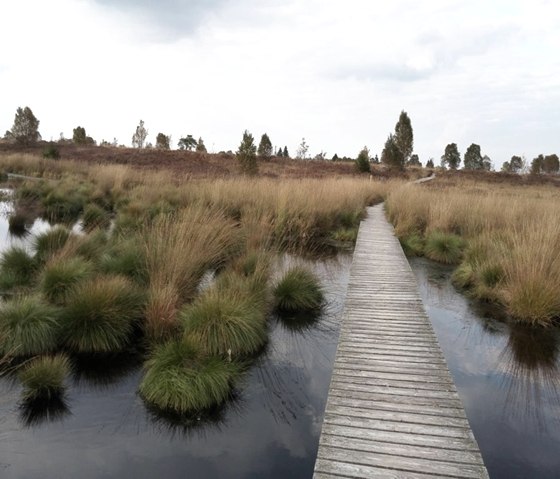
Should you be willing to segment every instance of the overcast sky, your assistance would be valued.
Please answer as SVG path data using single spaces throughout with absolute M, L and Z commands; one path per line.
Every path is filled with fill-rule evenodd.
M 17 106 L 29 106 L 40 121 L 40 131 L 44 139 L 72 136 L 72 129 L 80 124 L 97 141 L 104 139 L 129 145 L 138 120 L 143 119 L 153 143 L 158 132 L 172 135 L 173 144 L 188 133 L 202 137 L 210 151 L 235 150 L 246 128 L 258 139 L 266 131 L 275 146 L 287 146 L 293 154 L 304 136 L 313 155 L 323 150 L 328 154 L 355 156 L 365 144 L 378 155 L 403 108 L 413 121 L 415 150 L 423 163 L 431 156 L 438 161 L 447 143 L 456 142 L 462 155 L 470 143 L 478 143 L 498 167 L 514 154 L 524 154 L 529 159 L 540 153 L 560 153 L 560 3 L 556 0 L 397 0 L 381 2 L 370 0 L 3 0 L 0 9 L 0 133 L 11 128 Z

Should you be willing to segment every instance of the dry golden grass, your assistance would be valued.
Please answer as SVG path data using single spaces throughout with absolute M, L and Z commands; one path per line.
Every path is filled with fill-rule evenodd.
M 504 185 L 486 185 L 462 181 L 452 186 L 410 185 L 396 189 L 388 196 L 387 211 L 399 237 L 404 238 L 416 233 L 424 234 L 436 231 L 459 234 L 468 241 L 461 273 L 472 272 L 468 277 L 458 278 L 459 283 L 472 283 L 472 294 L 483 299 L 498 301 L 504 305 L 512 317 L 535 324 L 549 324 L 556 318 L 560 317 L 560 223 L 557 218 L 560 207 L 560 196 L 557 188 L 548 186 L 515 187 Z

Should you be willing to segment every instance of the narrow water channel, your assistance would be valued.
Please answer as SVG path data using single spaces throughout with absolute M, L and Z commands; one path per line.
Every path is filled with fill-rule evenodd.
M 65 402 L 55 405 L 48 410 L 23 410 L 19 404 L 20 386 L 8 377 L 0 377 L 0 479 L 36 479 L 167 478 L 308 478 L 312 476 L 337 340 L 342 308 L 349 277 L 351 255 L 343 254 L 333 258 L 307 262 L 321 278 L 326 292 L 327 306 L 319 318 L 300 318 L 297 324 L 270 317 L 270 339 L 267 349 L 248 373 L 236 393 L 236 398 L 212 418 L 195 418 L 187 423 L 149 411 L 136 393 L 142 374 L 142 358 L 130 353 L 102 358 L 74 359 L 74 369 Z M 0 216 L 0 252 L 15 242 L 29 242 L 32 235 L 23 240 L 13 239 L 8 231 L 6 214 Z M 31 232 L 38 232 L 49 227 L 38 219 Z M 2 204 L 0 210 L 9 213 L 9 205 Z
M 548 479 L 560 477 L 560 330 L 556 329 L 537 329 L 509 323 L 490 307 L 470 300 L 455 290 L 450 281 L 451 268 L 420 258 L 412 258 L 410 262 L 419 284 L 421 295 L 463 402 L 472 428 L 479 445 L 491 479 L 535 478 Z

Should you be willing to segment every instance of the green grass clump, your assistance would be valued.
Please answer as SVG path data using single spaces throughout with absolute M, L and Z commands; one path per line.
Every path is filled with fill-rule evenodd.
M 46 353 L 55 349 L 59 343 L 60 331 L 60 319 L 59 310 L 52 306 L 47 304 L 35 296 L 28 296 L 15 298 L 4 303 L 0 306 L 0 337 L 4 340 L 0 341 L 0 355 L 27 356 Z
M 475 280 L 475 274 L 472 265 L 468 262 L 464 260 L 455 270 L 452 275 L 451 280 L 454 285 L 458 288 L 467 288 L 472 286 Z
M 85 202 L 85 197 L 83 193 L 80 189 L 72 189 L 68 188 L 54 189 L 46 194 L 43 198 L 43 203 L 45 214 L 49 221 L 54 222 L 61 222 L 66 223 L 76 221 L 79 217 L 83 210 Z
M 422 256 L 424 253 L 424 239 L 420 234 L 416 233 L 411 234 L 406 236 L 400 240 L 402 248 L 407 256 Z
M 40 283 L 40 288 L 46 298 L 50 301 L 56 304 L 63 304 L 69 290 L 74 286 L 92 275 L 94 270 L 93 264 L 79 257 L 67 259 L 61 260 L 46 265 L 42 273 Z
M 141 245 L 137 239 L 120 239 L 109 247 L 100 259 L 100 267 L 101 271 L 107 274 L 114 274 L 126 276 L 132 279 L 140 285 L 147 285 L 149 280 L 146 264 L 145 250 Z
M 22 396 L 24 401 L 49 400 L 61 396 L 64 392 L 66 388 L 65 381 L 70 371 L 70 362 L 67 356 L 60 354 L 53 356 L 47 356 L 39 357 L 33 360 L 20 372 L 19 377 L 23 386 Z
M 71 233 L 68 229 L 61 226 L 57 226 L 37 236 L 34 241 L 34 245 L 36 253 L 36 259 L 40 262 L 45 262 L 64 247 L 71 235 Z
M 75 241 L 75 253 L 85 259 L 96 263 L 102 256 L 105 253 L 108 240 L 106 233 L 103 231 L 98 230 L 82 236 L 74 237 Z
M 76 352 L 90 353 L 101 352 L 114 352 L 122 350 L 128 342 L 135 324 L 141 316 L 145 298 L 141 291 L 126 278 L 118 276 L 104 276 L 82 281 L 69 291 L 66 297 L 66 306 L 61 317 L 64 333 L 65 344 Z
M 9 216 L 8 221 L 9 232 L 13 235 L 19 237 L 25 236 L 28 233 L 26 223 L 27 219 L 25 215 L 20 213 L 16 212 Z
M 180 317 L 183 325 L 185 337 L 189 338 L 209 354 L 216 355 L 231 354 L 235 356 L 252 354 L 264 345 L 267 339 L 266 318 L 263 308 L 263 297 L 250 289 L 255 286 L 252 282 L 245 282 L 235 287 L 227 287 L 223 285 L 209 289 L 192 303 L 181 310 Z
M 358 231 L 358 227 L 352 227 L 348 228 L 342 227 L 334 231 L 331 235 L 332 239 L 337 242 L 351 243 L 355 243 L 357 239 Z
M 285 311 L 310 311 L 318 309 L 322 306 L 324 299 L 323 292 L 319 280 L 313 273 L 302 267 L 296 266 L 287 271 L 276 285 L 273 292 L 276 310 Z
M 444 233 L 439 231 L 433 231 L 427 235 L 424 251 L 426 257 L 439 262 L 447 264 L 456 264 L 460 262 L 462 255 L 463 241 L 458 235 Z
M 36 260 L 23 248 L 14 246 L 4 252 L 0 260 L 0 288 L 5 289 L 11 289 L 15 287 L 27 287 L 32 284 L 37 268 Z
M 150 404 L 164 411 L 170 411 L 181 414 L 199 411 L 211 408 L 224 402 L 229 396 L 234 380 L 239 376 L 241 369 L 237 363 L 228 361 L 214 356 L 207 356 L 191 343 L 183 340 L 169 342 L 157 347 L 146 364 L 146 374 L 141 383 L 139 389 L 141 396 Z
M 105 228 L 109 226 L 110 222 L 110 216 L 108 212 L 99 206 L 93 203 L 89 203 L 84 209 L 82 218 L 83 226 L 86 231 L 90 231 L 96 228 Z

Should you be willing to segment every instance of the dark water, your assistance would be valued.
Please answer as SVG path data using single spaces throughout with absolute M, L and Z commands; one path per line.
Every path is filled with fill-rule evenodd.
M 498 319 L 499 313 L 469 300 L 455 290 L 450 281 L 450 268 L 441 266 L 424 259 L 412 259 L 411 264 L 420 285 L 420 291 L 463 402 L 471 425 L 492 479 L 533 478 L 560 478 L 560 333 L 558 329 L 548 330 L 536 329 Z
M 337 258 L 309 263 L 323 280 L 328 304 L 323 314 L 315 320 L 304 321 L 304 327 L 295 327 L 276 318 L 270 318 L 270 341 L 267 349 L 247 374 L 232 401 L 214 417 L 195 419 L 186 424 L 149 411 L 136 393 L 142 374 L 141 359 L 130 355 L 77 363 L 65 401 L 46 410 L 38 407 L 25 410 L 19 406 L 20 385 L 5 378 L 0 380 L 0 478 L 5 479 L 186 478 L 311 478 L 313 470 L 336 346 L 341 313 L 348 280 L 351 255 L 341 255 Z M 4 240 L 4 247 L 12 240 L 7 236 L 4 218 L 0 218 L 0 240 Z

